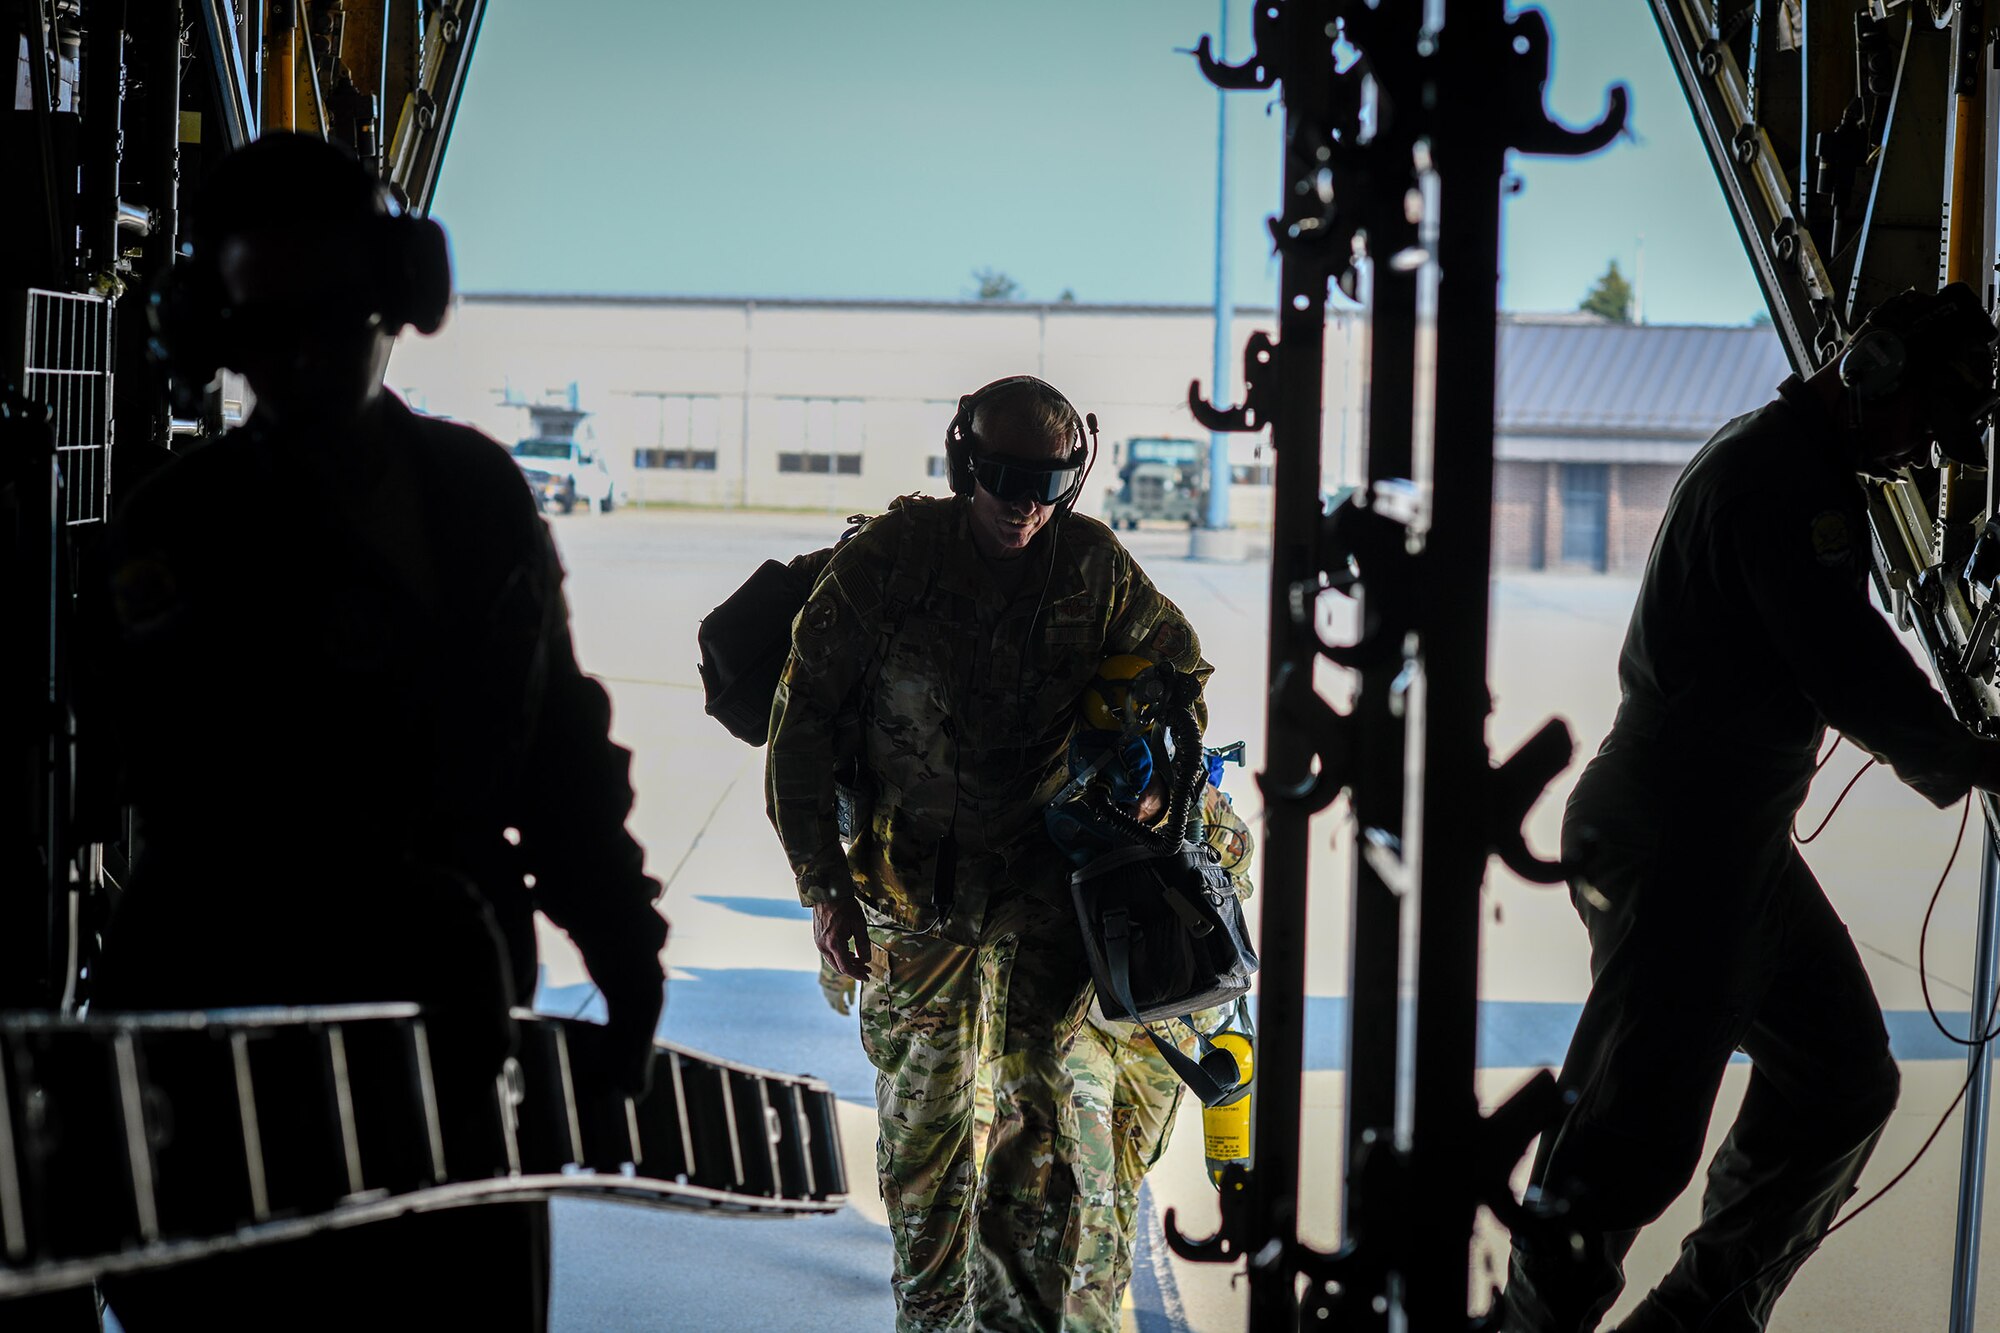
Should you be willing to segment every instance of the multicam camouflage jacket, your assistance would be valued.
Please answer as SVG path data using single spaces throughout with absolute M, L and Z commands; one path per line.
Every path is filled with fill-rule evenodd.
M 1207 678 L 1196 635 L 1178 608 L 1157 590 L 1105 524 L 1073 513 L 1051 527 L 1022 559 L 1032 562 L 1015 593 L 1004 593 L 974 549 L 965 500 L 906 497 L 838 548 L 794 624 L 794 645 L 775 695 L 767 764 L 767 808 L 809 906 L 850 890 L 895 924 L 921 930 L 936 923 L 939 849 L 949 836 L 956 848 L 955 881 L 981 884 L 989 898 L 1016 888 L 1066 906 L 1068 869 L 1044 831 L 1041 809 L 1062 786 L 1079 697 L 1105 657 L 1130 652 Z M 850 851 L 842 851 L 835 811 L 835 768 L 855 757 L 865 814 Z

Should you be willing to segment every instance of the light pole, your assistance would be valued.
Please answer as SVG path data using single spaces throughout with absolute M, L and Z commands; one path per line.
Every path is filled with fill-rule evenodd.
M 1234 378 L 1232 371 L 1234 349 L 1229 237 L 1230 225 L 1228 128 L 1229 92 L 1218 87 L 1216 206 L 1214 269 L 1213 358 L 1209 399 L 1218 409 L 1234 406 Z M 1228 433 L 1213 430 L 1210 434 L 1205 505 L 1201 526 L 1193 531 L 1190 554 L 1195 558 L 1234 560 L 1242 558 L 1241 540 L 1230 524 L 1230 490 L 1232 474 Z M 1221 16 L 1216 36 L 1218 61 L 1228 61 L 1231 0 L 1220 0 Z

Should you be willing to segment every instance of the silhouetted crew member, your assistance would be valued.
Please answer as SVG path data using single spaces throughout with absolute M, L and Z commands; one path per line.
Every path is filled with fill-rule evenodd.
M 130 500 L 114 533 L 112 666 L 126 768 L 145 848 L 110 927 L 94 994 L 99 1009 L 154 1009 L 412 999 L 435 1007 L 434 1056 L 443 1078 L 491 1079 L 507 1052 L 506 1006 L 533 994 L 536 908 L 572 935 L 608 1001 L 615 1076 L 636 1087 L 661 1005 L 665 924 L 625 821 L 631 804 L 627 754 L 609 741 L 607 695 L 576 666 L 552 540 L 512 459 L 477 431 L 417 416 L 381 387 L 382 369 L 399 328 L 436 329 L 449 298 L 449 263 L 434 223 L 389 215 L 375 180 L 343 151 L 306 136 L 274 135 L 227 157 L 195 200 L 193 265 L 170 292 L 162 332 L 177 358 L 239 368 L 256 398 L 247 424 L 161 473 Z M 547 1209 L 509 1205 L 418 1216 L 114 1284 L 112 1302 L 127 1327 L 456 1327 L 541 1329 L 547 1318 Z
M 810 908 L 820 954 L 839 972 L 861 979 L 861 1037 L 877 1073 L 878 1163 L 894 1249 L 898 1330 L 1059 1330 L 1077 1249 L 1075 1169 L 1057 1128 L 1073 1089 L 1063 1060 L 1090 998 L 1089 974 L 1068 890 L 1069 864 L 1045 832 L 1043 808 L 1067 780 L 1066 756 L 1081 696 L 1106 656 L 1134 652 L 1206 679 L 1194 631 L 1102 523 L 1070 513 L 1086 456 L 1086 423 L 1060 392 L 1024 375 L 996 382 L 962 399 L 945 444 L 955 499 L 905 498 L 838 548 L 798 617 L 774 708 L 767 767 L 769 811 Z M 1000 1031 L 993 1071 L 995 1119 L 983 1167 L 974 1167 L 972 1124 L 982 996 Z M 862 812 L 851 853 L 840 845 L 834 773 L 840 759 L 857 759 Z
M 1774 402 L 1728 424 L 1697 453 L 1675 488 L 1638 594 L 1620 661 L 1622 700 L 1615 724 L 1568 801 L 1563 855 L 1580 869 L 1571 893 L 1591 938 L 1593 984 L 1561 1074 L 1579 1100 L 1543 1138 L 1533 1181 L 1568 1201 L 1588 1244 L 1580 1261 L 1559 1238 L 1542 1247 L 1516 1236 L 1506 1329 L 1561 1333 L 1592 1329 L 1623 1288 L 1622 1262 L 1639 1228 L 1653 1222 L 1693 1177 L 1724 1067 L 1739 1048 L 1753 1064 L 1744 1104 L 1708 1172 L 1701 1225 L 1685 1240 L 1678 1262 L 1621 1330 L 1761 1330 L 1777 1297 L 1848 1196 L 1897 1100 L 1899 1079 L 1878 1004 L 1853 943 L 1789 836 L 1828 726 L 1889 763 L 1901 779 L 1940 807 L 2000 783 L 2000 749 L 1962 728 L 1865 592 L 1868 530 L 1857 472 L 1886 473 L 1937 443 L 1959 459 L 1979 456 L 1978 419 L 1991 405 L 1993 327 L 1965 287 L 1930 296 L 1906 293 L 1880 305 L 1845 355 L 1806 379 L 1788 378 Z

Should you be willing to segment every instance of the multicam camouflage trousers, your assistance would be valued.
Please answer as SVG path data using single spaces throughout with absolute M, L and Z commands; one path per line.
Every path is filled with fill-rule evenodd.
M 1065 1122 L 1071 1122 L 1072 1079 L 1064 1061 L 1089 999 L 1088 969 L 1071 913 L 1018 895 L 990 904 L 976 947 L 872 925 L 877 972 L 859 993 L 862 1043 L 877 1071 L 878 1166 L 894 1250 L 898 1333 L 977 1329 L 981 1333 L 1057 1333 L 1079 1246 L 1079 1202 Z M 991 1069 L 995 1110 L 982 1168 L 974 1162 L 974 1090 L 982 1062 L 982 1008 L 998 1043 Z
M 1172 1133 L 1184 1086 L 1140 1027 L 1102 1019 L 1094 1009 L 1070 1048 L 1066 1061 L 1074 1094 L 1059 1122 L 1059 1139 L 1074 1173 L 1078 1200 L 1079 1244 L 1065 1303 L 1063 1333 L 1118 1333 L 1125 1292 L 1131 1280 L 1135 1260 L 1139 1195 L 1145 1176 L 1163 1156 Z M 975 1089 L 975 1160 L 981 1160 L 994 1113 L 990 1070 L 997 1055 L 989 1026 L 982 1072 Z M 1198 1041 L 1179 1023 L 1156 1026 L 1156 1030 L 1192 1058 L 1199 1058 Z M 1225 1007 L 1195 1015 L 1196 1026 L 1209 1033 L 1228 1019 Z
M 1071 1047 L 1067 1063 L 1075 1088 L 1075 1171 L 1080 1201 L 1080 1246 L 1066 1302 L 1064 1333 L 1117 1333 L 1124 1292 L 1132 1277 L 1141 1184 L 1167 1148 L 1184 1086 L 1138 1025 L 1088 1021 Z M 1156 1029 L 1194 1055 L 1192 1035 L 1179 1025 L 1158 1024 Z

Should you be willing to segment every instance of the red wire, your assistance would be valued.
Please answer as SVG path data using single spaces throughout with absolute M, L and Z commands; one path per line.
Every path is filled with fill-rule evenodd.
M 1780 1255 L 1727 1293 L 1710 1308 L 1697 1330 L 1705 1330 L 1726 1303 L 1766 1274 L 1792 1261 L 1801 1264 L 1815 1252 L 1824 1239 L 1860 1216 L 1904 1180 L 1928 1152 L 1962 1102 L 1978 1070 L 1974 1064 L 1952 1100 L 1915 1154 L 1893 1177 L 1861 1203 L 1833 1222 L 1818 1239 Z M 1990 1000 L 1987 1013 L 1976 1026 L 1981 1035 L 1975 1039 L 1960 1038 L 1946 1029 L 1932 1002 L 1928 986 L 1925 952 L 1929 922 L 1962 846 L 1974 793 L 1969 790 L 1962 807 L 1961 821 L 1953 849 L 1928 904 L 1920 934 L 1918 967 L 1927 1013 L 1938 1030 L 1953 1043 L 1970 1048 L 1982 1048 L 2000 1037 L 2000 1027 L 1993 1026 L 1996 1014 L 2000 1014 L 2000 988 Z M 1861 774 L 1856 773 L 1812 836 L 1817 837 Z M 1823 768 L 1832 750 L 1818 764 Z
M 1924 960 L 1925 939 L 1932 914 L 1962 846 L 1974 793 L 1969 790 L 1962 806 L 1961 821 L 1951 854 L 1930 899 L 1920 934 L 1919 971 L 1927 1012 L 1941 1033 L 1956 1044 L 1970 1048 L 1984 1047 L 2000 1036 L 2000 1030 L 1991 1027 L 1996 1011 L 2000 1011 L 2000 990 L 1990 999 L 1987 1013 L 1976 1027 L 1983 1034 L 1976 1039 L 1959 1038 L 1946 1029 L 1931 1000 Z M 1968 1071 L 1966 1080 L 1929 1135 L 1908 1163 L 1888 1182 L 1863 1202 L 1833 1223 L 1824 1234 L 1828 1235 L 1853 1220 L 1905 1178 L 1932 1145 L 1963 1099 L 1977 1068 Z
M 1927 906 L 1920 933 L 1918 966 L 1921 986 L 1927 1012 L 1933 1024 L 1944 1037 L 1958 1045 L 1969 1047 L 1983 1046 L 2000 1036 L 2000 1030 L 1989 1030 L 1986 1025 L 1992 1022 L 1992 1012 L 1979 1027 L 1985 1034 L 1975 1039 L 1958 1037 L 1947 1029 L 1938 1014 L 1929 991 L 1926 958 L 1928 928 L 1943 888 L 1960 850 L 1968 823 L 1972 795 L 1969 791 L 1962 807 L 1961 821 L 1951 856 Z M 2000 993 L 1996 993 L 1995 1007 L 2000 1007 Z
M 1793 838 L 1801 845 L 1811 844 L 1823 832 L 1848 795 L 1861 778 L 1878 762 L 1872 756 L 1848 781 L 1825 816 L 1811 834 L 1801 836 L 1797 833 L 1795 821 L 1793 827 Z

